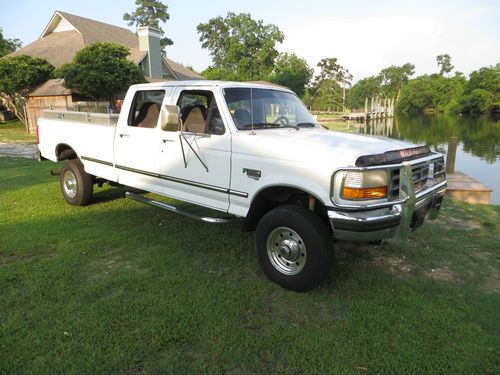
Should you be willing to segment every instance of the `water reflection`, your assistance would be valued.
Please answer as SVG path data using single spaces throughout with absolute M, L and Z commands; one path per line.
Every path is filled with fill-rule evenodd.
M 474 178 L 493 189 L 491 200 L 491 204 L 500 204 L 500 120 L 487 117 L 480 117 L 476 118 L 447 116 L 443 115 L 433 116 L 422 115 L 418 116 L 398 115 L 394 118 L 384 119 L 370 122 L 367 124 L 350 122 L 349 127 L 354 127 L 358 133 L 384 136 L 408 141 L 419 144 L 428 144 L 433 150 L 447 154 L 450 137 L 457 137 L 459 141 L 456 155 L 455 170 L 461 171 Z
M 438 152 L 446 152 L 446 145 L 450 137 L 457 137 L 461 143 L 464 151 L 480 158 L 490 164 L 500 162 L 500 120 L 489 117 L 479 117 L 475 118 L 440 115 L 430 116 L 426 115 L 412 116 L 400 114 L 393 118 L 375 120 L 366 124 L 362 123 L 355 124 L 358 133 L 378 135 L 410 141 L 416 143 L 426 143 Z

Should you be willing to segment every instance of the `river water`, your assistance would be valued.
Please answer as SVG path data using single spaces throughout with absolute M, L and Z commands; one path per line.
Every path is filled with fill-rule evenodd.
M 434 150 L 446 155 L 448 150 L 448 142 L 450 137 L 457 137 L 459 141 L 456 155 L 455 170 L 463 172 L 481 182 L 493 190 L 490 203 L 500 205 L 500 119 L 488 117 L 478 117 L 474 118 L 458 116 L 434 115 L 420 115 L 416 116 L 398 115 L 393 118 L 364 124 L 350 122 L 348 126 L 350 130 L 360 133 L 378 135 L 409 141 L 419 144 L 427 144 Z

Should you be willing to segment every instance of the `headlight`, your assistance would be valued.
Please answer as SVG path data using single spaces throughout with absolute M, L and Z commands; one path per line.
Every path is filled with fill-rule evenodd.
M 366 171 L 347 171 L 344 178 L 340 195 L 342 199 L 353 200 L 359 200 L 380 199 L 388 197 L 388 189 L 389 173 L 385 170 L 368 170 Z

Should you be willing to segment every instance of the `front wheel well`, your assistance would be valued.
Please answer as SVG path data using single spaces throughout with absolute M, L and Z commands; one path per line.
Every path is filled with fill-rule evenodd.
M 298 188 L 282 186 L 273 186 L 260 191 L 254 198 L 243 223 L 243 231 L 254 231 L 261 218 L 269 211 L 279 206 L 286 205 L 294 205 L 301 206 L 312 209 L 328 226 L 326 208 L 321 201 L 313 195 Z

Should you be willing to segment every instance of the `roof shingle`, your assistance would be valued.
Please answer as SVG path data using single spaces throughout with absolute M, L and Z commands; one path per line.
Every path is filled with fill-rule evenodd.
M 20 49 L 8 55 L 9 56 L 27 55 L 44 58 L 57 68 L 64 64 L 72 61 L 76 53 L 81 49 L 91 44 L 98 42 L 113 42 L 121 44 L 129 48 L 130 52 L 128 59 L 138 65 L 148 53 L 139 49 L 139 40 L 136 34 L 125 28 L 120 27 L 89 19 L 64 12 L 56 11 L 50 23 L 56 22 L 62 18 L 71 24 L 76 30 L 52 32 L 48 25 L 42 37 Z M 165 57 L 163 58 L 178 79 L 181 80 L 203 79 L 202 76 Z

